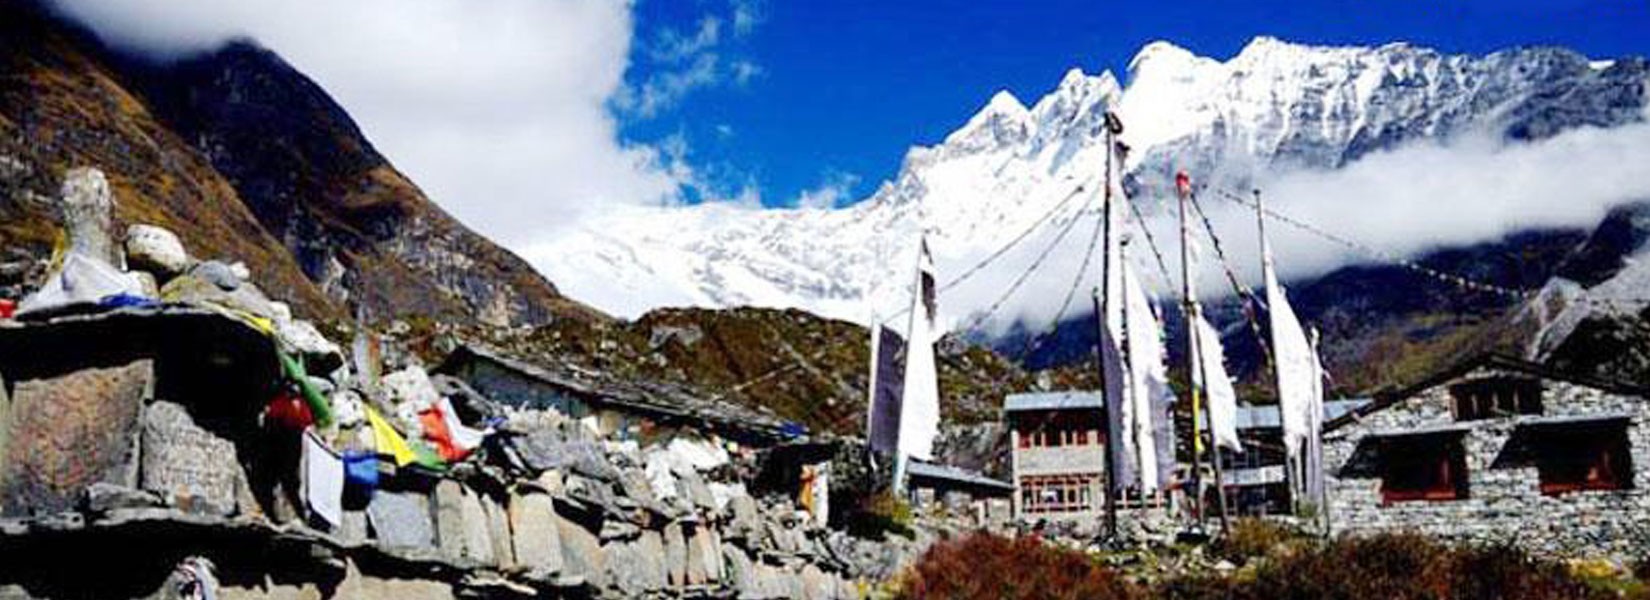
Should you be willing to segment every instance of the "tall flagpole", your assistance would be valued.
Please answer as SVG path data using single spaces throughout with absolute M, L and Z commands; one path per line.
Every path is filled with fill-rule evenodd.
M 1293 455 L 1286 450 L 1288 445 L 1286 442 L 1285 471 L 1288 485 L 1291 514 L 1298 514 L 1300 494 L 1301 476 L 1298 452 Z M 1262 259 L 1263 279 L 1268 270 L 1272 268 L 1270 247 L 1265 230 L 1265 212 L 1260 189 L 1253 189 L 1253 197 Z M 1271 331 L 1274 346 L 1272 359 L 1275 374 L 1278 367 L 1278 359 L 1276 346 L 1277 332 Z M 1283 419 L 1282 389 L 1279 389 L 1278 409 L 1280 413 L 1280 423 Z M 1269 313 L 1278 307 L 1268 306 Z M 1264 284 L 1270 285 L 1269 281 Z
M 1179 198 L 1180 233 L 1181 237 L 1184 314 L 1188 336 L 1188 378 L 1193 410 L 1193 488 L 1196 492 L 1196 506 L 1200 524 L 1206 522 L 1201 483 L 1204 438 L 1202 428 L 1204 416 L 1209 411 L 1202 407 L 1200 394 L 1209 381 L 1209 375 L 1202 351 L 1204 341 L 1201 334 L 1201 307 L 1195 294 L 1192 273 L 1193 254 L 1190 250 L 1190 233 L 1187 207 L 1191 192 L 1189 176 L 1182 170 L 1176 176 L 1176 186 Z M 1208 447 L 1211 457 L 1218 513 L 1223 534 L 1229 530 L 1221 465 L 1219 444 L 1214 435 L 1212 420 L 1208 422 Z
M 1187 189 L 1184 183 L 1186 176 L 1182 170 L 1176 177 L 1179 200 L 1179 227 L 1182 273 L 1182 313 L 1185 318 L 1188 344 L 1188 377 L 1192 414 L 1192 468 L 1190 476 L 1190 487 L 1194 501 L 1193 508 L 1200 529 L 1205 520 L 1203 502 L 1201 473 L 1203 456 L 1202 426 L 1201 422 L 1202 412 L 1199 386 L 1203 380 L 1199 367 L 1201 361 L 1198 357 L 1198 335 L 1195 321 L 1197 314 L 1191 276 L 1191 257 L 1187 209 Z
M 1113 231 L 1113 174 L 1115 155 L 1115 137 L 1121 130 L 1121 123 L 1111 111 L 1105 113 L 1105 133 L 1106 157 L 1102 214 L 1103 226 L 1101 282 L 1095 303 L 1099 328 L 1097 340 L 1097 360 L 1101 393 L 1109 389 L 1104 345 L 1108 336 L 1110 303 L 1113 296 L 1111 267 L 1112 261 L 1105 255 L 1111 251 Z M 1117 500 L 1116 495 L 1118 458 L 1113 451 L 1112 439 L 1121 432 L 1111 431 L 1109 415 L 1102 413 L 1102 422 L 1107 424 L 1107 442 L 1105 446 L 1106 472 L 1105 490 L 1106 526 L 1109 539 L 1116 540 L 1118 535 Z M 1121 406 L 1110 406 L 1122 398 L 1104 398 L 1102 411 L 1121 410 Z

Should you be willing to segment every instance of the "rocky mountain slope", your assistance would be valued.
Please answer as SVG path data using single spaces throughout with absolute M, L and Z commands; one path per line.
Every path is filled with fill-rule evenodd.
M 356 306 L 372 321 L 413 314 L 494 325 L 542 324 L 563 313 L 594 318 L 595 313 L 571 302 L 519 258 L 469 230 L 441 210 L 376 150 L 344 111 L 315 84 L 273 54 L 245 41 L 181 62 L 158 64 L 108 51 L 89 34 L 24 0 L 0 3 L 0 172 L 10 192 L 0 198 L 0 246 L 15 259 L 50 255 L 52 218 L 28 198 L 48 193 L 64 170 L 85 164 L 102 167 L 117 191 L 121 222 L 157 224 L 172 229 L 205 256 L 239 256 L 302 314 L 327 321 L 350 317 Z M 26 266 L 11 267 L 14 281 L 40 269 Z

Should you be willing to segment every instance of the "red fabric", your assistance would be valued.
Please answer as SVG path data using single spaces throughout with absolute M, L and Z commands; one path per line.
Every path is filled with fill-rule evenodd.
M 469 453 L 455 444 L 442 413 L 439 409 L 433 407 L 419 413 L 421 423 L 423 427 L 425 438 L 435 445 L 441 457 L 448 462 L 456 462 L 461 460 Z
M 288 429 L 301 431 L 314 423 L 313 413 L 301 396 L 289 390 L 283 390 L 266 406 L 265 417 L 267 422 Z
M 0 300 L 0 318 L 9 319 L 13 317 L 16 309 L 16 303 L 11 300 Z

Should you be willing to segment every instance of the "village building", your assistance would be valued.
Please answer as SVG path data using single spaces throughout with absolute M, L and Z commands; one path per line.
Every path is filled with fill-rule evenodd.
M 1044 519 L 1067 520 L 1098 518 L 1104 509 L 1105 461 L 1105 436 L 1103 400 L 1099 393 L 1082 391 L 1011 394 L 1005 398 L 1004 412 L 1010 435 L 1013 515 L 1022 520 Z
M 1011 503 L 1014 487 L 1011 483 L 991 478 L 977 472 L 953 466 L 912 460 L 907 467 L 907 489 L 914 506 L 921 508 L 937 505 L 954 514 L 972 516 L 978 525 L 1006 523 L 1011 517 Z
M 1243 452 L 1221 449 L 1222 479 L 1229 515 L 1257 516 L 1289 514 L 1290 508 L 1285 470 L 1285 453 L 1282 437 L 1281 415 L 1276 404 L 1268 405 L 1240 405 L 1236 413 L 1236 425 Z M 1325 420 L 1333 420 L 1371 402 L 1367 397 L 1324 401 Z
M 1417 531 L 1453 540 L 1491 543 L 1510 542 L 1539 553 L 1584 553 L 1628 556 L 1650 545 L 1650 462 L 1650 409 L 1642 387 L 1560 373 L 1533 362 L 1486 354 L 1326 423 L 1324 449 L 1329 519 L 1336 532 Z

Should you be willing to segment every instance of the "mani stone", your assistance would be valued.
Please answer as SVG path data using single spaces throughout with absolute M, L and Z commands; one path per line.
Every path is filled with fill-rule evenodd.
M 595 534 L 578 523 L 557 514 L 555 521 L 558 530 L 566 574 L 571 578 L 597 589 L 604 587 L 607 558 Z
M 443 480 L 436 485 L 436 522 L 438 543 L 443 555 L 453 560 L 467 560 L 489 565 L 494 564 L 493 547 L 488 530 L 488 517 L 477 495 L 454 480 Z
M 686 539 L 680 523 L 671 523 L 664 526 L 664 554 L 668 579 L 671 584 L 677 586 L 683 586 L 687 584 L 688 559 L 688 551 Z
M 694 585 L 718 582 L 723 578 L 723 565 L 719 551 L 720 543 L 713 529 L 704 526 L 694 527 L 687 540 L 687 567 L 686 578 L 688 584 Z
M 535 492 L 516 492 L 511 498 L 508 511 L 512 535 L 511 539 L 516 564 L 524 568 L 529 579 L 546 581 L 562 571 L 563 563 L 560 536 L 556 525 L 553 499 L 548 494 Z
M 154 362 L 139 360 L 120 366 L 82 369 L 65 374 L 15 381 L 9 405 L 0 407 L 0 516 L 28 516 L 34 513 L 54 513 L 70 510 L 92 483 L 106 483 L 136 488 L 138 459 L 136 447 L 143 401 L 153 392 Z
M 173 232 L 157 226 L 141 224 L 135 224 L 128 227 L 126 234 L 126 251 L 129 268 L 148 271 L 160 280 L 169 279 L 184 272 L 190 265 L 191 260 L 181 241 Z
M 392 548 L 433 548 L 435 544 L 435 532 L 432 525 L 428 500 L 423 494 L 385 491 L 381 490 L 373 495 L 367 510 L 369 520 L 376 538 L 381 546 Z
M 237 499 L 250 492 L 244 473 L 238 462 L 236 449 L 232 443 L 200 427 L 183 406 L 169 402 L 155 402 L 144 411 L 142 437 L 142 488 L 159 494 L 173 505 L 187 512 L 224 516 L 235 514 Z
M 480 496 L 479 499 L 485 512 L 489 538 L 492 545 L 492 552 L 495 564 L 501 569 L 512 569 L 516 563 L 512 542 L 512 533 L 510 521 L 505 507 L 490 496 Z

